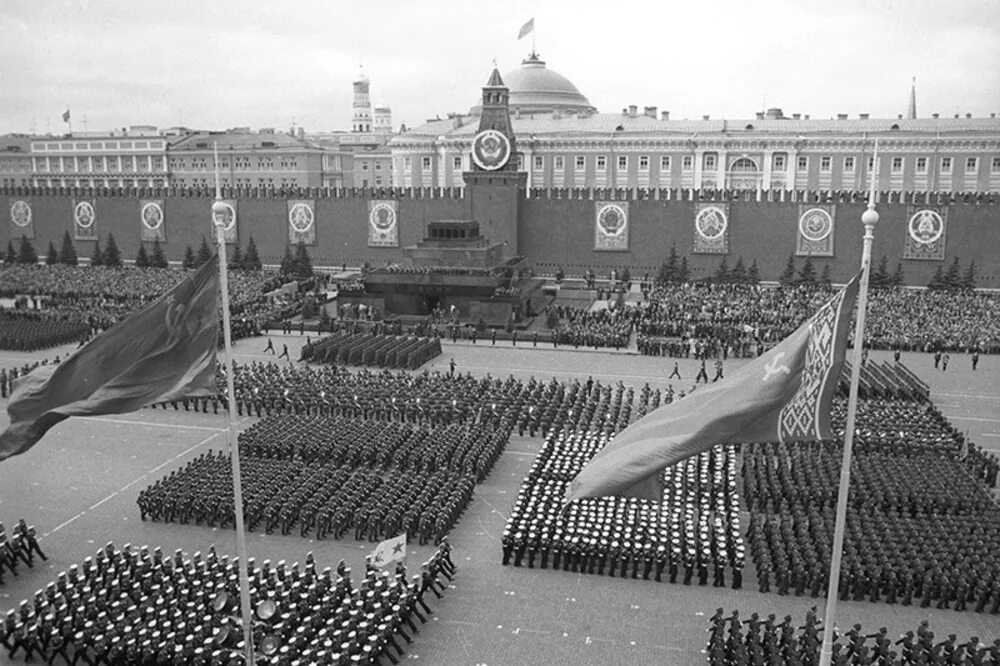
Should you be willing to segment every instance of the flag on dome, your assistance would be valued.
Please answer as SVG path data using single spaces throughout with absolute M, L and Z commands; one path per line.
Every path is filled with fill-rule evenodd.
M 567 488 L 565 503 L 582 498 L 625 495 L 661 501 L 660 472 L 668 467 L 719 444 L 734 442 L 803 441 L 832 438 L 831 404 L 843 367 L 854 302 L 859 288 L 860 273 L 798 329 L 771 350 L 733 373 L 727 378 L 698 389 L 684 398 L 655 410 L 622 431 L 587 463 Z
M 534 19 L 533 17 L 520 28 L 518 35 L 518 41 L 534 31 Z
M 62 117 L 63 121 L 68 123 L 69 122 L 71 117 L 70 115 L 70 111 L 68 108 L 62 115 Z
M 216 352 L 219 335 L 219 302 L 220 298 L 218 260 L 214 257 L 152 303 L 94 339 L 58 365 L 42 365 L 16 382 L 7 410 L 11 424 L 0 435 L 0 461 L 26 451 L 39 441 L 49 429 L 71 416 L 85 416 L 131 412 L 155 402 L 216 394 L 215 376 Z
M 395 537 L 385 540 L 380 543 L 371 554 L 373 564 L 379 567 L 382 567 L 396 560 L 405 559 L 406 555 L 406 532 Z

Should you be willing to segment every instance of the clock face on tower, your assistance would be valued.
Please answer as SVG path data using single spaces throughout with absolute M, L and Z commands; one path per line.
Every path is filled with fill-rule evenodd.
M 511 143 L 506 136 L 497 130 L 489 129 L 478 133 L 472 141 L 472 159 L 482 169 L 490 171 L 501 169 L 508 161 L 511 153 Z

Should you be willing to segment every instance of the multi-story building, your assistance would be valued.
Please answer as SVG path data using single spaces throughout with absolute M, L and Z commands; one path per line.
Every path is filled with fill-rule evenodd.
M 343 153 L 318 146 L 299 137 L 267 128 L 254 132 L 245 127 L 219 132 L 198 132 L 174 138 L 168 149 L 171 183 L 178 186 L 195 187 L 214 187 L 214 153 L 217 145 L 219 161 L 219 177 L 222 185 L 237 187 L 343 187 Z
M 153 126 L 134 126 L 105 136 L 93 135 L 54 137 L 33 137 L 30 143 L 32 184 L 36 186 L 63 187 L 162 187 L 170 184 L 166 154 L 168 142 Z
M 0 185 L 7 186 L 31 186 L 32 172 L 32 164 L 30 154 L 31 140 L 26 135 L 10 135 L 0 136 Z
M 875 140 L 879 142 L 878 188 L 884 190 L 977 192 L 1000 191 L 1000 122 L 993 113 L 988 119 L 967 116 L 917 118 L 913 94 L 906 118 L 875 119 L 864 113 L 853 119 L 843 113 L 832 119 L 817 119 L 772 108 L 745 119 L 718 119 L 678 120 L 654 106 L 624 108 L 620 113 L 599 113 L 567 78 L 553 71 L 533 52 L 520 67 L 502 77 L 510 90 L 510 109 L 520 151 L 517 158 L 531 188 L 577 187 L 862 190 L 868 188 Z M 462 186 L 462 172 L 469 170 L 470 144 L 477 131 L 481 107 L 475 105 L 468 114 L 453 114 L 408 130 L 390 140 L 394 183 L 399 186 Z

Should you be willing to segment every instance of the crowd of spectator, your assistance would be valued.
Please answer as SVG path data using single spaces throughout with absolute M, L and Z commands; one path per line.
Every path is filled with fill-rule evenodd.
M 52 325 L 38 329 L 34 347 L 30 347 L 31 328 L 26 323 L 17 328 L 19 336 L 10 335 L 11 344 L 18 344 L 25 349 L 35 349 L 89 337 L 112 326 L 166 292 L 184 277 L 185 271 L 161 268 L 114 268 L 102 266 L 33 265 L 13 264 L 0 269 L 0 296 L 11 298 L 27 294 L 36 308 L 3 313 L 27 322 L 37 318 Z M 254 271 L 235 270 L 230 272 L 228 279 L 233 339 L 256 335 L 271 322 L 279 321 L 297 314 L 302 307 L 299 294 L 264 296 L 281 285 L 281 278 L 277 274 Z M 66 335 L 53 335 L 66 328 Z M 77 334 L 69 337 L 69 329 Z

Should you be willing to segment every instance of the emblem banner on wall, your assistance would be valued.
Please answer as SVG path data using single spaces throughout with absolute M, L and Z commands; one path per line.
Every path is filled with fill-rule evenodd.
M 73 216 L 74 240 L 98 240 L 98 231 L 96 225 L 96 208 L 94 199 L 73 199 Z
M 834 253 L 834 238 L 836 205 L 816 205 L 800 204 L 797 234 L 796 255 L 823 256 L 832 257 Z
M 370 200 L 368 207 L 368 247 L 399 247 L 398 232 L 398 202 L 394 200 Z
M 598 251 L 629 251 L 629 243 L 628 202 L 618 201 L 595 201 L 595 232 L 594 249 Z
M 157 240 L 161 242 L 166 242 L 165 227 L 165 217 L 163 200 L 140 200 L 140 206 L 139 211 L 141 240 L 145 242 L 153 242 Z
M 695 208 L 693 254 L 729 254 L 729 203 L 698 203 Z
M 11 240 L 16 240 L 23 237 L 33 241 L 35 237 L 33 223 L 33 214 L 30 202 L 23 199 L 9 199 L 8 202 L 11 225 Z
M 315 218 L 314 200 L 289 200 L 287 204 L 288 214 L 288 239 L 290 244 L 297 244 L 301 241 L 308 245 L 316 245 Z
M 945 256 L 948 207 L 919 209 L 914 206 L 907 206 L 907 213 L 908 220 L 903 255 L 903 259 L 944 261 Z
M 233 200 L 221 200 L 226 207 L 224 233 L 223 235 L 226 243 L 238 243 L 237 201 Z M 214 220 L 210 211 L 209 215 L 210 229 L 210 234 L 209 238 L 214 242 L 217 236 Z

